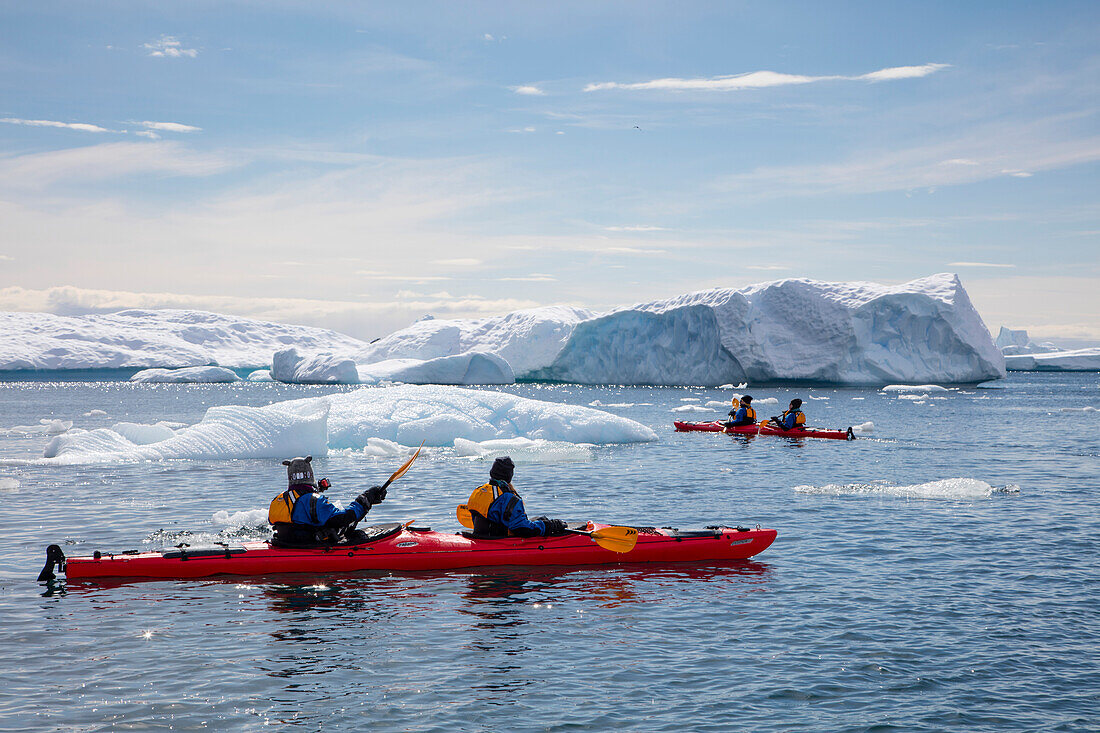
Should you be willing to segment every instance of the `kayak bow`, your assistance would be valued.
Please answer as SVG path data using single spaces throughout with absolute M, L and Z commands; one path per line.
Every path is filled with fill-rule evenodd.
M 222 574 L 252 576 L 304 572 L 336 573 L 369 570 L 408 571 L 439 570 L 492 566 L 573 566 L 657 562 L 709 562 L 747 559 L 765 550 L 776 539 L 776 529 L 714 527 L 691 531 L 646 527 L 637 528 L 637 541 L 632 550 L 621 554 L 598 546 L 587 534 L 572 533 L 555 537 L 515 537 L 487 538 L 461 534 L 450 534 L 396 524 L 375 525 L 365 530 L 371 539 L 363 543 L 307 547 L 284 547 L 265 542 L 224 543 L 206 548 L 179 548 L 156 552 L 95 553 L 91 556 L 66 557 L 56 544 L 47 549 L 47 563 L 38 580 L 54 579 L 54 565 L 65 572 L 69 580 L 105 578 L 169 579 L 199 578 Z M 570 528 L 587 533 L 596 532 L 612 525 L 589 523 L 573 523 Z

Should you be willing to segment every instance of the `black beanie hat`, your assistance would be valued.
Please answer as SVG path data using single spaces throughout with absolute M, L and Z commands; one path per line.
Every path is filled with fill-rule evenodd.
M 803 404 L 801 399 L 796 398 L 792 400 L 790 404 L 792 408 L 800 408 Z
M 740 398 L 742 403 L 751 403 L 753 398 L 749 395 L 744 395 Z
M 495 460 L 490 470 L 490 478 L 510 483 L 513 477 L 515 466 L 510 457 L 506 456 Z

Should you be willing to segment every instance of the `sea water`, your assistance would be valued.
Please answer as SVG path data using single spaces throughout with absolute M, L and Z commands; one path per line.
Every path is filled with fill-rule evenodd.
M 673 432 L 672 421 L 723 416 L 732 390 L 519 385 L 501 389 L 528 397 L 600 408 L 652 426 L 659 442 L 519 451 L 515 481 L 532 515 L 687 528 L 720 523 L 777 528 L 776 544 L 752 561 L 719 565 L 485 569 L 443 573 L 316 575 L 101 584 L 35 581 L 47 544 L 58 543 L 70 554 L 165 547 L 188 541 L 265 538 L 266 504 L 286 483 L 279 460 L 172 461 L 70 466 L 27 465 L 67 421 L 84 430 L 123 422 L 192 424 L 214 405 L 256 405 L 345 389 L 271 384 L 137 385 L 114 382 L 0 382 L 0 668 L 0 730 L 83 730 L 548 730 L 726 731 L 735 730 L 1097 730 L 1100 725 L 1100 478 L 1100 377 L 1096 374 L 1015 373 L 991 386 L 920 393 L 854 389 L 747 388 L 764 418 L 800 396 L 811 425 L 834 427 L 874 423 L 856 442 Z M 485 478 L 495 450 L 465 445 L 425 453 L 367 521 L 413 521 L 444 531 L 458 531 L 453 509 Z M 331 478 L 331 498 L 344 502 L 387 477 L 405 459 L 399 448 L 376 443 L 371 451 L 343 451 L 314 461 L 318 475 Z

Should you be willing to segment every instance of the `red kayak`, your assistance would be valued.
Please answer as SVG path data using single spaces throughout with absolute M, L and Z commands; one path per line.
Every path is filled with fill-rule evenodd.
M 573 533 L 556 537 L 533 537 L 478 538 L 466 534 L 449 534 L 394 523 L 366 528 L 367 542 L 302 548 L 275 546 L 268 542 L 223 543 L 215 547 L 195 548 L 187 547 L 154 552 L 95 553 L 91 556 L 66 558 L 57 544 L 47 549 L 47 564 L 38 580 L 52 580 L 54 564 L 71 579 L 108 578 L 183 579 L 222 575 L 259 576 L 282 573 L 337 573 L 367 570 L 410 571 L 439 570 L 491 566 L 572 566 L 658 562 L 709 562 L 747 559 L 765 550 L 776 539 L 776 529 L 715 527 L 692 531 L 646 527 L 637 527 L 637 541 L 627 553 L 615 552 L 599 546 L 587 534 Z M 610 526 L 588 522 L 569 525 L 574 532 L 598 530 Z
M 675 421 L 674 426 L 677 431 L 686 432 L 690 431 L 723 432 L 730 434 L 755 435 L 774 435 L 795 438 L 821 438 L 845 440 L 854 440 L 855 436 L 851 427 L 844 430 L 829 430 L 813 428 L 797 428 L 790 430 L 781 430 L 770 425 L 752 425 L 728 428 L 721 421 L 699 422 L 683 422 Z

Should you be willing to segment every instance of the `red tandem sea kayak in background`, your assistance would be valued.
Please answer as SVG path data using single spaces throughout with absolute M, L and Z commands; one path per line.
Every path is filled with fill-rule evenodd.
M 774 435 L 795 438 L 802 438 L 807 437 L 846 440 L 854 440 L 855 436 L 851 427 L 844 430 L 831 430 L 812 428 L 800 428 L 789 430 L 780 430 L 769 425 L 762 428 L 758 425 L 753 425 L 730 428 L 726 428 L 724 424 L 718 421 L 702 422 L 685 422 L 675 421 L 674 425 L 676 430 L 682 432 L 696 431 L 711 432 L 725 432 L 729 434 L 756 435 Z
M 682 531 L 666 528 L 638 527 L 634 548 L 623 554 L 599 547 L 588 535 L 571 533 L 563 536 L 524 538 L 483 538 L 462 534 L 450 534 L 396 524 L 376 525 L 366 529 L 367 542 L 313 547 L 284 547 L 265 542 L 226 543 L 208 547 L 185 547 L 153 552 L 95 553 L 91 556 L 65 557 L 58 545 L 48 547 L 46 565 L 39 580 L 52 580 L 54 564 L 71 580 L 105 578 L 184 579 L 223 575 L 259 576 L 283 573 L 337 573 L 368 570 L 405 571 L 443 570 L 491 566 L 574 566 L 669 562 L 699 563 L 747 559 L 765 550 L 776 539 L 776 529 L 713 527 L 704 530 Z M 610 526 L 591 522 L 570 524 L 570 529 L 591 531 Z

